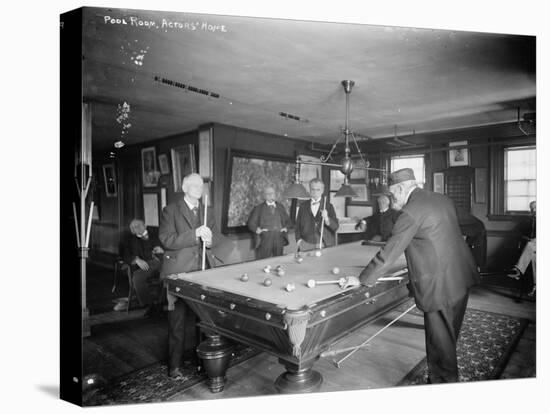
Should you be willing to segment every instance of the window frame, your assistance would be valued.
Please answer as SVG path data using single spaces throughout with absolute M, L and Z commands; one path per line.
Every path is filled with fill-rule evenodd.
M 526 214 L 530 214 L 529 208 L 522 210 L 512 210 L 508 209 L 508 186 L 506 185 L 509 180 L 506 179 L 508 174 L 508 164 L 507 166 L 508 159 L 507 154 L 511 151 L 534 150 L 536 155 L 536 146 L 532 145 L 526 146 L 508 146 L 503 149 L 503 161 L 504 165 L 503 176 L 503 204 L 504 214 L 509 215 Z M 535 160 L 535 176 L 534 180 L 536 186 L 536 157 Z M 536 191 L 533 198 L 534 200 L 536 197 Z
M 536 152 L 536 139 L 533 139 L 527 142 L 519 143 L 506 142 L 501 144 L 496 144 L 490 145 L 489 155 L 490 183 L 490 189 L 488 211 L 488 219 L 492 221 L 521 221 L 530 215 L 529 211 L 505 211 L 505 196 L 506 191 L 505 186 L 505 151 L 511 148 L 534 148 Z
M 423 181 L 418 181 L 418 178 L 416 177 L 418 182 L 422 183 L 422 188 L 426 188 L 427 182 L 427 177 L 426 170 L 427 172 L 426 158 L 426 154 L 422 153 L 414 153 L 416 154 L 398 155 L 390 155 L 389 160 L 390 171 L 394 171 L 393 164 L 393 160 L 396 159 L 405 159 L 420 158 L 422 159 L 423 169 Z

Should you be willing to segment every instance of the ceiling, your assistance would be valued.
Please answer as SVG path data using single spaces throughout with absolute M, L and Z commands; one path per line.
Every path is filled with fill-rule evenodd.
M 535 37 L 528 36 L 332 23 L 112 9 L 87 8 L 84 14 L 84 66 L 83 91 L 85 100 L 92 103 L 93 145 L 96 150 L 112 148 L 114 142 L 121 139 L 128 145 L 160 138 L 196 129 L 201 124 L 217 122 L 324 144 L 332 143 L 340 134 L 345 122 L 345 94 L 340 81 L 348 79 L 356 82 L 350 97 L 349 128 L 364 139 L 379 138 L 507 122 L 516 121 L 519 113 L 535 112 L 536 81 L 535 66 Z M 121 108 L 125 102 L 130 106 L 126 114 Z

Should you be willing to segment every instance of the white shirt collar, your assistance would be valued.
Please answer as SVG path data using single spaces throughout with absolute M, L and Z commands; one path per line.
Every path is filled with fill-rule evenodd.
M 270 202 L 266 201 L 266 204 L 269 206 L 274 206 L 276 205 L 275 201 Z
M 190 204 L 192 203 L 188 201 L 186 197 L 184 197 L 184 200 L 188 206 L 190 210 L 193 210 L 194 207 L 198 208 L 199 206 L 199 204 L 198 201 L 196 205 Z

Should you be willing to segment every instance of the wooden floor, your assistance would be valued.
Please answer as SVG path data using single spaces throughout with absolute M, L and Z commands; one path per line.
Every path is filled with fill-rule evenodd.
M 423 321 L 422 316 L 408 314 L 372 341 L 368 347 L 359 351 L 338 369 L 330 358 L 322 358 L 313 367 L 321 373 L 324 379 L 320 392 L 347 390 L 382 388 L 395 386 L 425 355 Z M 107 381 L 157 362 L 166 360 L 167 346 L 166 317 L 142 318 L 143 309 L 128 313 L 120 312 L 95 316 L 91 337 L 84 339 L 85 374 L 98 374 Z M 506 279 L 501 286 L 497 280 L 497 285 L 483 284 L 472 292 L 467 307 L 529 319 L 530 322 L 504 371 L 502 378 L 527 378 L 536 376 L 536 306 L 533 300 L 515 301 L 514 292 L 509 290 Z M 205 384 L 199 384 L 171 398 L 176 401 L 214 399 L 277 394 L 272 382 L 284 371 L 275 357 L 264 353 L 228 370 L 225 391 L 212 395 Z M 356 345 L 373 334 L 399 314 L 395 310 L 383 316 L 358 332 L 334 345 L 335 349 Z

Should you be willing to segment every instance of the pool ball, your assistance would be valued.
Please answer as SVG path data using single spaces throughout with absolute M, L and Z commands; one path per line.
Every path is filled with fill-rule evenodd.
M 315 250 L 315 255 L 316 257 L 320 257 L 322 254 L 323 253 L 319 250 L 317 250 L 316 252 Z
M 288 283 L 286 286 L 286 290 L 289 292 L 293 291 L 294 289 L 295 291 L 295 284 L 293 283 Z
M 264 286 L 268 287 L 272 285 L 272 280 L 270 278 L 266 278 L 264 281 Z
M 340 269 L 338 267 L 334 267 L 332 270 L 332 274 L 336 275 L 340 273 Z
M 309 281 L 308 279 L 307 286 L 310 288 L 314 288 L 316 284 L 315 281 L 316 280 L 311 279 Z
M 278 276 L 280 276 L 281 277 L 285 275 L 285 273 L 284 269 L 280 268 L 280 270 L 279 268 L 277 272 Z
M 263 270 L 266 273 L 270 273 L 271 269 L 271 266 L 268 265 L 264 267 Z
M 248 273 L 244 273 L 241 277 L 241 279 L 240 277 L 241 281 L 245 282 L 249 280 L 249 278 L 247 274 Z
M 299 256 L 298 255 L 295 259 L 296 262 L 298 263 L 302 263 L 303 261 L 303 257 Z

